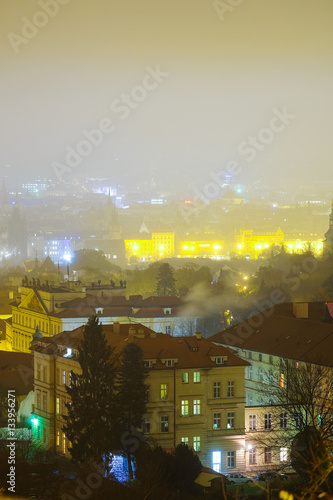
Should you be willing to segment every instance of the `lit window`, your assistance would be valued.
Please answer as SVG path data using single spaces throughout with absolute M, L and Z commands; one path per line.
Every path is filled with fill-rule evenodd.
M 256 448 L 252 448 L 248 450 L 249 454 L 249 464 L 252 465 L 256 464 Z
M 188 437 L 182 437 L 181 440 L 181 442 L 185 444 L 186 445 L 188 445 L 189 439 Z
M 270 447 L 266 447 L 264 451 L 264 458 L 265 464 L 273 462 L 272 461 L 272 448 Z
M 287 428 L 288 424 L 288 414 L 285 412 L 284 412 L 280 414 L 280 428 Z
M 188 400 L 182 400 L 181 403 L 181 414 L 184 416 L 189 414 Z
M 167 400 L 167 384 L 161 384 L 160 389 L 161 396 L 161 400 Z
M 249 430 L 251 431 L 256 430 L 257 425 L 257 415 L 255 414 L 250 414 L 249 417 Z
M 234 397 L 234 382 L 232 381 L 228 381 L 227 392 L 228 398 Z
M 219 451 L 214 451 L 216 452 L 212 452 L 212 466 L 213 470 L 217 472 L 221 472 L 221 452 Z
M 213 397 L 216 398 L 220 398 L 220 382 L 214 382 L 213 385 Z
M 288 459 L 288 448 L 286 447 L 281 447 L 280 450 L 280 461 L 282 462 L 286 462 Z
M 285 378 L 283 373 L 280 373 L 280 384 L 279 382 L 280 388 L 284 388 L 285 386 Z
M 56 445 L 59 446 L 60 446 L 60 431 L 57 431 L 56 440 Z
M 201 403 L 200 405 L 200 400 L 194 400 L 193 403 L 193 414 L 198 414 L 196 415 L 200 414 L 200 409 Z
M 63 385 L 66 385 L 66 370 L 62 370 L 62 381 Z
M 64 432 L 62 435 L 62 440 L 63 454 L 67 453 L 66 452 L 66 437 Z
M 227 429 L 234 429 L 235 413 L 233 412 L 228 412 L 227 415 Z
M 56 413 L 59 414 L 60 412 L 60 398 L 58 397 L 56 397 Z
M 200 383 L 200 372 L 194 372 L 193 377 L 194 384 L 195 383 Z
M 219 413 L 214 413 L 213 418 L 213 429 L 216 430 L 220 429 L 221 427 L 221 414 Z
M 200 436 L 195 436 L 193 439 L 193 445 L 194 451 L 199 452 L 200 450 Z
M 227 467 L 230 468 L 234 468 L 235 466 L 235 451 L 228 451 L 227 454 Z
M 161 416 L 161 433 L 168 433 L 168 416 Z
M 271 429 L 272 427 L 272 414 L 270 413 L 266 413 L 265 416 L 264 428 L 267 430 L 267 429 Z
M 188 383 L 188 372 L 183 372 L 182 375 L 182 383 Z

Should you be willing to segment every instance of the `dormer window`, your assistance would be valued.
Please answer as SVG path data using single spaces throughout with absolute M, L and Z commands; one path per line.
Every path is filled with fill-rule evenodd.
M 71 357 L 72 355 L 72 350 L 71 348 L 67 348 L 66 351 L 66 352 L 63 357 Z
M 152 368 L 156 362 L 156 360 L 155 359 L 152 359 L 148 360 L 143 360 L 144 366 L 147 368 Z
M 164 308 L 163 310 L 165 315 L 170 315 L 171 313 L 171 308 Z
M 176 362 L 177 363 L 178 362 L 178 358 L 174 358 L 172 359 L 164 359 L 160 360 L 166 365 L 164 366 L 170 367 L 174 366 Z
M 95 310 L 97 315 L 99 315 L 103 314 L 103 310 L 104 312 L 103 308 L 96 308 Z

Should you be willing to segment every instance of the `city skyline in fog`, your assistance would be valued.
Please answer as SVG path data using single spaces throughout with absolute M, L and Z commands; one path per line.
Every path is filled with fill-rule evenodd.
M 229 162 L 236 162 L 239 168 L 233 170 L 235 184 L 263 182 L 273 188 L 290 181 L 301 185 L 319 181 L 324 185 L 332 169 L 332 147 L 330 139 L 332 124 L 332 65 L 333 37 L 331 26 L 333 6 L 330 0 L 315 3 L 302 0 L 276 2 L 269 0 L 263 4 L 259 0 L 156 2 L 149 0 L 135 2 L 72 0 L 28 2 L 14 0 L 9 3 L 1 0 L 2 115 L 1 138 L 1 173 L 9 177 L 31 174 L 59 180 L 82 175 L 105 176 L 130 189 L 136 186 L 148 188 L 160 183 L 180 185 L 188 190 L 189 186 L 203 186 L 211 181 L 210 172 L 228 171 Z

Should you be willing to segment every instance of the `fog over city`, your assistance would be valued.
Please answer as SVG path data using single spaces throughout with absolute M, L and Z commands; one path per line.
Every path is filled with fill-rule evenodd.
M 19 0 L 1 0 L 1 110 L 1 172 L 17 191 L 16 182 L 20 175 L 39 176 L 56 181 L 85 176 L 108 177 L 124 191 L 140 187 L 155 194 L 156 188 L 176 192 L 179 197 L 195 197 L 195 189 L 211 181 L 208 173 L 225 170 L 229 161 L 239 162 L 241 168 L 233 180 L 240 190 L 287 188 L 297 190 L 302 184 L 331 190 L 330 177 L 332 166 L 332 59 L 333 45 L 332 20 L 333 6 L 331 0 L 279 0 L 245 0 L 225 2 L 198 0 L 166 1 L 64 0 L 55 6 L 41 8 L 43 2 Z M 101 136 L 88 135 L 102 123 L 105 128 Z M 91 146 L 81 146 L 88 136 L 96 142 Z M 67 153 L 78 149 L 80 154 L 74 158 Z
M 0 496 L 10 494 L 12 498 L 161 500 L 240 499 L 257 500 L 333 498 L 332 352 L 333 348 L 333 0 L 0 0 L 0 414 Z

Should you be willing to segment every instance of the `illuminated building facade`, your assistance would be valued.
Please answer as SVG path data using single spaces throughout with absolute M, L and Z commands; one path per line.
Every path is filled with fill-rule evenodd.
M 135 257 L 140 261 L 154 261 L 166 258 L 170 258 L 174 257 L 175 251 L 175 238 L 173 232 L 151 232 L 151 238 L 148 239 L 146 235 L 140 234 L 139 238 L 133 239 L 125 239 L 125 246 L 126 256 L 129 261 L 131 257 Z
M 236 244 L 237 246 L 237 253 L 244 256 L 255 259 L 262 255 L 262 253 L 272 247 L 281 248 L 284 242 L 284 235 L 280 228 L 274 233 L 273 232 L 265 233 L 256 233 L 252 230 L 241 230 L 239 236 L 238 234 Z
M 179 257 L 183 258 L 188 257 L 206 257 L 213 258 L 221 255 L 223 248 L 224 242 L 221 240 L 211 240 L 203 241 L 189 240 L 180 241 L 179 248 Z
M 141 325 L 114 325 L 102 326 L 108 342 L 119 353 L 129 341 L 138 343 L 142 348 L 144 361 L 149 370 L 146 382 L 148 386 L 146 409 L 142 425 L 143 434 L 168 450 L 183 442 L 194 448 L 203 464 L 217 471 L 235 471 L 244 467 L 245 424 L 244 419 L 244 368 L 248 363 L 237 356 L 230 350 L 202 338 L 200 334 L 179 339 L 157 333 Z M 34 356 L 35 376 L 35 400 L 33 433 L 34 439 L 56 452 L 69 456 L 67 439 L 62 430 L 64 421 L 62 415 L 67 413 L 65 403 L 69 401 L 64 385 L 70 385 L 70 370 L 79 373 L 78 354 L 77 348 L 82 338 L 84 327 L 70 332 L 63 332 L 52 338 L 40 339 L 32 348 Z

